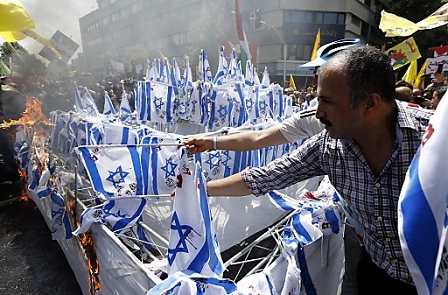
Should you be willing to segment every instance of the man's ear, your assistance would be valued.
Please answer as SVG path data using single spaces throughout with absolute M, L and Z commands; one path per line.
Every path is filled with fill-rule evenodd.
M 364 102 L 365 107 L 365 111 L 368 112 L 374 111 L 379 107 L 381 100 L 381 98 L 379 94 L 375 93 L 372 93 L 368 95 Z

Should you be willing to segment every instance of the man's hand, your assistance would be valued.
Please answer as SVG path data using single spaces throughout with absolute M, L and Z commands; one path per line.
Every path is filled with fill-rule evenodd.
M 202 137 L 200 138 L 195 138 L 187 139 L 187 140 L 183 142 L 188 152 L 193 154 L 203 152 L 209 150 L 213 148 L 213 137 Z

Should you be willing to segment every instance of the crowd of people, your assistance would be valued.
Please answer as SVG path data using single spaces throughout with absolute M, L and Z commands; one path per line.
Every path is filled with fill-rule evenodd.
M 305 89 L 284 88 L 285 95 L 291 96 L 295 105 L 303 111 L 278 125 L 263 131 L 246 132 L 230 136 L 191 138 L 184 143 L 192 154 L 209 149 L 253 149 L 295 141 L 300 138 L 310 137 L 299 149 L 263 167 L 250 167 L 241 172 L 226 178 L 208 182 L 208 192 L 209 196 L 226 196 L 261 195 L 271 190 L 283 188 L 297 182 L 316 176 L 328 175 L 332 183 L 347 201 L 364 230 L 364 245 L 354 252 L 346 252 L 347 257 L 360 253 L 345 267 L 350 276 L 345 282 L 352 279 L 359 294 L 417 294 L 413 281 L 404 259 L 397 230 L 398 214 L 398 200 L 408 167 L 421 142 L 420 141 L 432 112 L 415 112 L 416 109 L 435 110 L 447 89 L 447 82 L 440 66 L 429 85 L 424 88 L 416 88 L 404 81 L 397 81 L 388 56 L 378 49 L 367 45 L 351 47 L 342 51 L 323 64 L 315 80 L 317 84 Z M 23 94 L 38 97 L 46 114 L 55 109 L 68 110 L 73 109 L 74 85 L 71 79 L 57 81 L 36 80 L 26 85 L 17 85 L 3 78 L 3 84 L 13 87 Z M 124 90 L 132 93 L 135 79 L 123 79 L 120 75 L 108 76 L 99 81 L 91 75 L 83 74 L 76 79 L 79 89 L 86 87 L 94 99 L 100 112 L 104 104 L 104 93 L 107 92 L 117 109 Z

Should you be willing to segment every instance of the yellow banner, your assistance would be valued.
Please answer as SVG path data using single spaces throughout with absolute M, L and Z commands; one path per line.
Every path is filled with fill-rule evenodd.
M 421 57 L 418 47 L 413 37 L 411 37 L 389 49 L 384 52 L 389 55 L 394 69 L 395 70 Z
M 448 3 L 446 3 L 429 16 L 424 19 L 420 21 L 416 24 L 402 17 L 383 11 L 381 13 L 381 18 L 379 28 L 384 32 L 386 37 L 406 37 L 411 35 L 420 30 L 432 29 L 443 25 L 448 24 Z
M 0 0 L 0 32 L 7 31 L 18 31 L 24 29 L 31 29 L 35 28 L 35 24 L 22 4 L 19 0 Z

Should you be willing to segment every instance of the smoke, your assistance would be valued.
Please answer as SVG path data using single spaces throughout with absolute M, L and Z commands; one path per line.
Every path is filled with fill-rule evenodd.
M 72 38 L 80 47 L 74 56 L 76 56 L 78 51 L 82 51 L 81 37 L 79 25 L 79 19 L 97 8 L 96 0 L 62 0 L 47 0 L 43 1 L 29 0 L 21 0 L 22 3 L 35 23 L 35 29 L 33 30 L 45 38 L 50 39 L 57 30 Z M 39 52 L 44 46 L 35 40 L 28 37 L 21 41 L 19 43 L 31 53 L 38 55 Z

